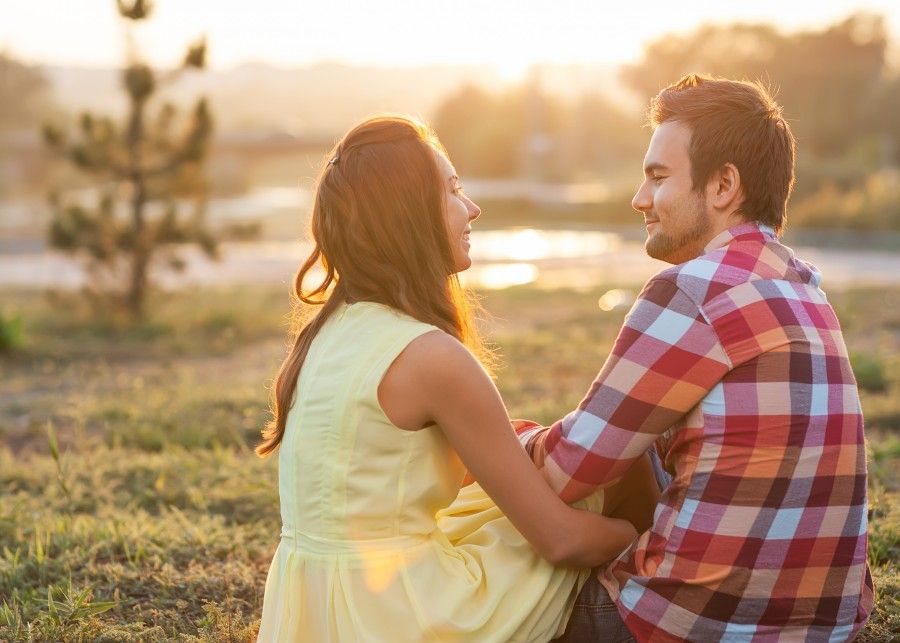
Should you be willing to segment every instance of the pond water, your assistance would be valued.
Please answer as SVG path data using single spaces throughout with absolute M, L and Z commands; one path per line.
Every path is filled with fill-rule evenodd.
M 639 240 L 624 237 L 617 232 L 586 230 L 552 230 L 536 228 L 509 228 L 497 230 L 474 231 L 471 236 L 472 268 L 460 276 L 467 285 L 491 289 L 530 284 L 543 288 L 591 289 L 608 285 L 639 285 L 667 265 L 647 257 Z M 155 269 L 154 278 L 165 288 L 175 289 L 193 285 L 218 285 L 265 283 L 291 283 L 294 271 L 310 250 L 310 244 L 301 242 L 258 241 L 222 244 L 220 262 L 210 261 L 194 248 L 185 248 L 181 253 L 186 262 L 184 271 L 176 272 L 161 266 Z M 823 270 L 825 288 L 842 288 L 854 285 L 884 285 L 900 283 L 900 252 L 837 248 L 797 247 L 797 254 Z M 36 246 L 0 251 L 0 286 L 78 288 L 84 283 L 86 276 L 79 262 L 65 255 Z

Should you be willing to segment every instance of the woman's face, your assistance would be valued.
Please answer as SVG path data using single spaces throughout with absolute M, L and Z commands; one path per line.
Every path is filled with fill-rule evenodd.
M 471 222 L 481 214 L 480 208 L 464 193 L 455 169 L 443 153 L 435 151 L 444 192 L 445 206 L 454 271 L 459 273 L 471 267 L 469 234 L 471 230 Z

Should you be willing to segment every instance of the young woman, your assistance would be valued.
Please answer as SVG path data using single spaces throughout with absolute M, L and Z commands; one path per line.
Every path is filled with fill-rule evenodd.
M 563 633 L 568 612 L 590 568 L 612 559 L 637 535 L 629 521 L 601 516 L 602 493 L 588 499 L 581 509 L 565 505 L 544 481 L 517 440 L 496 387 L 475 356 L 481 348 L 455 274 L 470 267 L 469 232 L 481 210 L 464 192 L 443 147 L 425 125 L 403 117 L 380 117 L 359 124 L 339 142 L 320 176 L 311 220 L 315 249 L 297 273 L 294 289 L 298 300 L 323 307 L 301 330 L 278 375 L 274 393 L 274 416 L 257 451 L 264 456 L 278 450 L 282 533 L 266 585 L 259 641 L 541 641 Z M 308 290 L 303 282 L 318 265 L 324 270 L 323 282 Z M 463 487 L 466 470 L 479 482 Z

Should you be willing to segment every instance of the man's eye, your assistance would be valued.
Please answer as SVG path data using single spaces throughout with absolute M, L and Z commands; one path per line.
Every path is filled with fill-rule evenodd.
M 656 183 L 659 183 L 665 177 L 657 175 L 653 175 L 652 177 L 651 175 L 651 180 Z

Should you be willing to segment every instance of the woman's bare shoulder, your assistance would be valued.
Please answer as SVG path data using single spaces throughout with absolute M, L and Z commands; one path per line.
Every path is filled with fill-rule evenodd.
M 461 371 L 471 373 L 473 369 L 481 370 L 481 366 L 466 346 L 454 337 L 437 329 L 421 335 L 410 342 L 401 353 L 392 366 L 392 370 L 400 370 L 415 378 L 421 384 L 446 382 L 455 378 Z
M 431 412 L 438 396 L 453 395 L 460 378 L 472 380 L 480 366 L 465 346 L 455 338 L 437 329 L 420 335 L 410 342 L 388 368 L 378 388 L 379 401 L 388 418 L 397 426 L 406 430 L 417 430 L 432 421 Z

